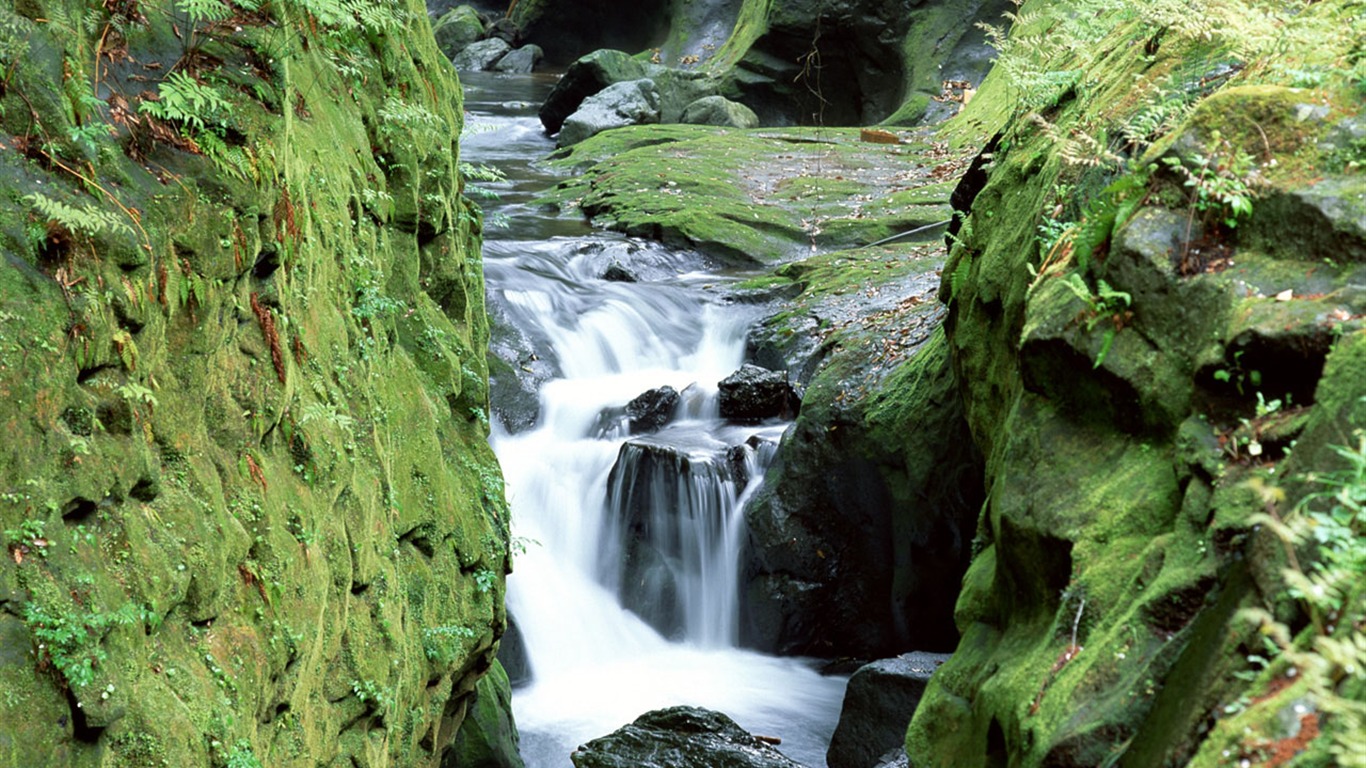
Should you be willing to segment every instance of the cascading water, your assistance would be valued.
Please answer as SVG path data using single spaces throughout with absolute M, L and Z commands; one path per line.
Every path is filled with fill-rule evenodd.
M 540 388 L 536 426 L 513 435 L 495 425 L 493 444 L 504 468 L 516 535 L 525 545 L 509 583 L 509 608 L 520 629 L 533 679 L 512 700 L 528 767 L 561 768 L 576 745 L 619 728 L 650 709 L 686 703 L 721 710 L 753 732 L 782 737 L 784 752 L 808 765 L 824 766 L 824 750 L 838 714 L 844 679 L 819 676 L 803 661 L 770 657 L 736 648 L 743 501 L 758 485 L 782 427 L 729 426 L 717 418 L 717 382 L 741 366 L 745 331 L 758 317 L 746 306 L 717 306 L 712 288 L 718 280 L 696 256 L 585 229 L 581 223 L 545 214 L 528 204 L 536 189 L 554 181 L 529 165 L 551 149 L 532 113 L 549 84 L 546 80 L 472 75 L 464 77 L 473 130 L 462 144 L 463 160 L 495 165 L 509 175 L 492 209 L 508 217 L 509 229 L 490 232 L 484 250 L 490 293 L 506 316 L 558 370 Z M 683 393 L 676 419 L 650 436 L 629 437 L 622 406 L 647 390 L 666 385 Z M 612 263 L 624 264 L 642 277 L 639 283 L 610 282 L 600 277 Z

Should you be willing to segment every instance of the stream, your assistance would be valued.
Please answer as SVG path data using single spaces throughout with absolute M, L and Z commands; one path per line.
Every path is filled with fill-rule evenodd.
M 482 184 L 499 197 L 480 201 L 493 225 L 486 228 L 484 254 L 489 300 L 534 349 L 522 369 L 543 372 L 535 425 L 512 434 L 495 418 L 491 443 L 504 469 L 517 549 L 507 602 L 525 646 L 532 680 L 515 689 L 512 703 L 528 768 L 563 768 L 577 745 L 614 731 L 649 710 L 683 703 L 723 711 L 752 733 L 782 738 L 782 752 L 807 766 L 825 766 L 825 748 L 836 723 L 846 678 L 819 675 L 814 661 L 768 656 L 738 647 L 740 559 L 744 538 L 743 503 L 756 489 L 785 425 L 736 426 L 718 418 L 717 383 L 742 365 L 745 335 L 762 310 L 745 304 L 726 304 L 718 287 L 734 279 L 699 255 L 591 229 L 576 215 L 547 212 L 532 199 L 561 178 L 537 165 L 553 148 L 535 113 L 555 81 L 550 76 L 462 73 L 467 118 L 461 161 L 497 167 L 507 180 Z M 682 393 L 675 420 L 655 435 L 631 437 L 622 408 L 637 395 L 667 384 Z M 601 277 L 613 263 L 630 270 L 639 282 L 612 282 Z

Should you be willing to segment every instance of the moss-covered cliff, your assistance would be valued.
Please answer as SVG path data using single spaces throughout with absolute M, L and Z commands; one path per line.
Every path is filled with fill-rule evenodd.
M 478 212 L 462 199 L 455 144 L 461 121 L 459 90 L 418 2 L 23 0 L 0 10 L 0 230 L 6 262 L 0 270 L 0 417 L 6 437 L 0 458 L 0 517 L 5 537 L 0 586 L 0 765 L 436 765 L 464 716 L 466 704 L 505 624 L 502 603 L 508 532 L 499 471 L 487 446 L 485 343 Z
M 1297 552 L 1271 535 L 1275 520 L 1304 518 L 1289 504 L 1317 487 L 1310 476 L 1350 466 L 1330 445 L 1356 446 L 1366 419 L 1360 375 L 1362 336 L 1363 135 L 1360 115 L 1366 92 L 1361 46 L 1366 26 L 1359 4 L 1030 2 L 1023 7 L 997 66 L 956 124 L 969 132 L 1004 129 L 984 184 L 965 213 L 940 293 L 950 304 L 946 324 L 968 422 L 986 461 L 986 502 L 955 616 L 963 637 L 951 661 L 938 671 L 909 731 L 907 748 L 914 766 L 1060 765 L 1335 764 L 1360 738 L 1361 664 L 1340 643 L 1363 645 L 1361 584 L 1331 587 L 1333 611 L 1286 584 L 1283 568 L 1307 574 L 1332 558 L 1303 540 Z M 1364 523 L 1341 503 L 1337 514 L 1353 532 L 1335 540 L 1320 526 L 1316 539 L 1351 553 Z

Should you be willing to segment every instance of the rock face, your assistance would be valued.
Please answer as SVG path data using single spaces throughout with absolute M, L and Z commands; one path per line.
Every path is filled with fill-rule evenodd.
M 994 57 L 975 22 L 1001 23 L 1001 14 L 1012 8 L 1007 0 L 939 0 L 930 2 L 866 0 L 807 1 L 772 3 L 750 0 L 742 5 L 734 34 L 715 55 L 724 68 L 724 95 L 753 107 L 763 124 L 869 124 L 891 117 L 900 125 L 928 118 L 945 116 L 930 99 L 940 95 L 943 80 L 981 81 Z M 804 69 L 802 63 L 815 48 L 822 65 L 819 70 Z
M 771 418 L 794 418 L 802 402 L 788 379 L 786 371 L 773 371 L 750 364 L 746 365 L 719 383 L 720 396 L 719 400 L 720 414 L 723 418 L 740 422 L 756 422 Z
M 1332 446 L 1366 425 L 1361 382 L 1366 360 L 1360 317 L 1366 306 L 1359 284 L 1361 184 L 1333 137 L 1349 131 L 1337 96 L 1307 99 L 1305 89 L 1261 79 L 1193 93 L 1183 120 L 1158 131 L 1144 163 L 1093 177 L 1105 187 L 1084 194 L 1056 196 L 1063 150 L 1050 138 L 1086 125 L 1093 136 L 1136 118 L 1128 94 L 1145 87 L 1158 67 L 1185 60 L 1209 41 L 1180 36 L 1164 41 L 1157 57 L 1144 63 L 1096 59 L 1079 74 L 1093 92 L 1113 95 L 1086 104 L 1058 102 L 1046 131 L 1009 127 L 944 268 L 945 326 L 967 425 L 985 459 L 985 501 L 954 617 L 963 639 L 925 690 L 904 743 L 913 766 L 1058 765 L 1220 765 L 1263 748 L 1296 751 L 1299 764 L 1324 764 L 1361 729 L 1306 712 L 1323 734 L 1294 742 L 1280 723 L 1311 683 L 1313 664 L 1292 669 L 1282 656 L 1263 674 L 1250 669 L 1248 656 L 1264 641 L 1246 611 L 1285 617 L 1304 607 L 1285 583 L 1286 545 L 1257 521 L 1269 509 L 1291 521 L 1296 501 L 1341 463 Z M 1024 211 L 1065 211 L 1078 239 L 1061 243 L 1082 258 L 1039 276 L 1017 272 L 1048 252 L 1015 218 Z M 1201 168 L 1212 159 L 1242 168 L 1227 178 L 1235 190 L 1255 190 L 1251 206 L 1207 205 L 1189 189 L 1209 182 Z M 1013 35 L 1069 35 L 1071 5 L 1043 2 Z M 1349 34 L 1303 43 L 1322 62 L 1357 43 Z M 1113 46 L 1142 46 L 1150 28 L 1114 29 Z M 1330 638 L 1292 620 L 1298 652 Z M 1333 69 L 1321 69 L 1325 95 L 1337 88 Z M 972 102 L 961 117 L 971 122 L 989 107 Z M 1318 7 L 1318 22 L 1333 23 L 1335 11 Z M 1248 60 L 1249 69 L 1269 65 L 1269 53 Z M 1360 698 L 1360 685 L 1330 695 Z M 1224 708 L 1225 701 L 1258 701 L 1258 705 Z M 1359 621 L 1363 588 L 1352 589 Z M 982 88 L 998 86 L 997 69 Z
M 561 147 L 570 146 L 606 130 L 632 125 L 655 123 L 659 122 L 659 95 L 652 80 L 645 79 L 615 83 L 585 99 L 576 111 L 566 118 L 558 134 L 557 145 Z
M 0 211 L 4 240 L 0 284 L 0 493 L 0 547 L 0 762 L 6 766 L 439 765 L 503 631 L 508 519 L 498 468 L 487 444 L 486 323 L 479 247 L 454 154 L 462 97 L 419 2 L 370 4 L 377 17 L 355 23 L 368 73 L 343 89 L 336 62 L 355 52 L 294 3 L 262 4 L 239 29 L 186 18 L 178 3 L 156 0 L 71 16 L 72 3 L 36 0 L 0 9 L 6 73 L 0 101 L 0 141 L 7 147 L 54 140 L 41 164 L 7 151 L 0 160 L 9 202 Z M 192 41 L 200 55 L 188 70 L 231 109 L 202 108 L 193 121 L 153 110 L 153 93 L 171 93 L 170 66 Z M 112 103 L 71 112 L 63 70 L 73 84 L 97 75 Z M 101 55 L 84 25 L 93 19 L 117 28 L 119 56 Z M 214 150 L 181 139 L 197 129 L 232 138 Z M 384 114 L 422 115 L 422 132 L 399 130 Z M 97 197 L 65 167 L 108 191 Z
M 829 768 L 876 768 L 889 750 L 899 748 L 904 740 L 905 733 L 932 673 L 950 657 L 943 654 L 909 653 L 893 658 L 876 661 L 857 670 L 848 683 L 838 724 L 826 755 Z
M 657 431 L 673 419 L 680 400 L 680 394 L 673 388 L 668 385 L 642 393 L 626 405 L 626 414 L 629 419 L 630 430 L 633 435 Z
M 670 27 L 671 7 L 669 0 L 641 0 L 624 4 L 616 0 L 522 0 L 511 7 L 511 19 L 522 31 L 523 40 L 544 46 L 550 63 L 562 66 L 590 51 L 607 48 L 633 51 L 644 51 L 658 45 L 665 39 Z
M 722 713 L 691 707 L 674 707 L 650 712 L 610 735 L 588 742 L 570 755 L 575 768 L 736 768 L 803 768 L 771 746 L 756 739 Z

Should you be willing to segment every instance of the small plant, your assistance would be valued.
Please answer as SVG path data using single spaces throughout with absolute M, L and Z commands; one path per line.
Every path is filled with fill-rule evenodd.
M 12 556 L 16 563 L 22 563 L 24 556 L 30 553 L 36 553 L 41 557 L 46 557 L 49 542 L 45 534 L 45 520 L 39 519 L 29 519 L 22 522 L 18 528 L 5 530 L 4 534 Z
M 493 590 L 497 583 L 497 574 L 492 570 L 485 568 L 480 568 L 474 573 L 477 590 L 481 593 L 488 593 Z
M 103 636 L 113 627 L 132 625 L 139 622 L 155 625 L 159 620 L 154 611 L 131 602 L 112 612 L 92 612 L 80 614 L 73 612 L 55 611 L 35 602 L 28 602 L 23 607 L 23 619 L 30 629 L 37 648 L 40 668 L 50 667 L 56 670 L 64 684 L 74 690 L 91 685 L 94 681 L 96 668 L 106 661 L 107 655 L 100 645 Z
M 362 704 L 370 705 L 372 709 L 384 710 L 389 708 L 391 701 L 378 684 L 371 680 L 352 680 L 352 692 Z
M 1099 368 L 1103 363 L 1113 343 L 1115 337 L 1132 315 L 1128 309 L 1132 300 L 1130 294 L 1114 289 L 1104 280 L 1097 280 L 1097 291 L 1093 294 L 1080 274 L 1072 271 L 1062 282 L 1087 305 L 1085 327 L 1088 333 L 1103 321 L 1107 321 L 1100 350 L 1092 368 Z
M 227 754 L 225 768 L 262 768 L 262 764 L 256 756 L 249 742 L 245 740 L 238 740 Z
M 1292 665 L 1309 686 L 1309 694 L 1332 725 L 1327 730 L 1333 740 L 1328 751 L 1343 765 L 1362 765 L 1361 756 L 1366 753 L 1366 707 L 1343 689 L 1351 679 L 1357 687 L 1366 682 L 1366 636 L 1358 630 L 1366 621 L 1366 610 L 1360 574 L 1366 571 L 1366 437 L 1359 432 L 1356 448 L 1337 446 L 1334 451 L 1347 463 L 1344 469 L 1321 474 L 1311 473 L 1303 478 L 1322 488 L 1306 496 L 1284 519 L 1275 510 L 1285 493 L 1276 487 L 1256 486 L 1265 501 L 1267 513 L 1254 517 L 1255 522 L 1265 526 L 1284 543 L 1287 566 L 1281 571 L 1286 584 L 1282 597 L 1292 599 L 1309 614 L 1311 630 L 1295 635 L 1266 609 L 1245 609 L 1243 615 L 1257 625 L 1262 635 L 1270 640 L 1270 652 Z
M 140 111 L 154 118 L 183 126 L 192 131 L 204 131 L 208 121 L 229 116 L 232 112 L 232 106 L 214 86 L 202 84 L 184 72 L 173 72 L 158 85 L 158 100 L 143 100 L 138 107 Z
M 463 641 L 474 639 L 478 635 L 472 628 L 455 625 L 449 625 L 422 629 L 422 639 L 425 656 L 431 661 L 444 666 L 453 664 L 460 659 Z

